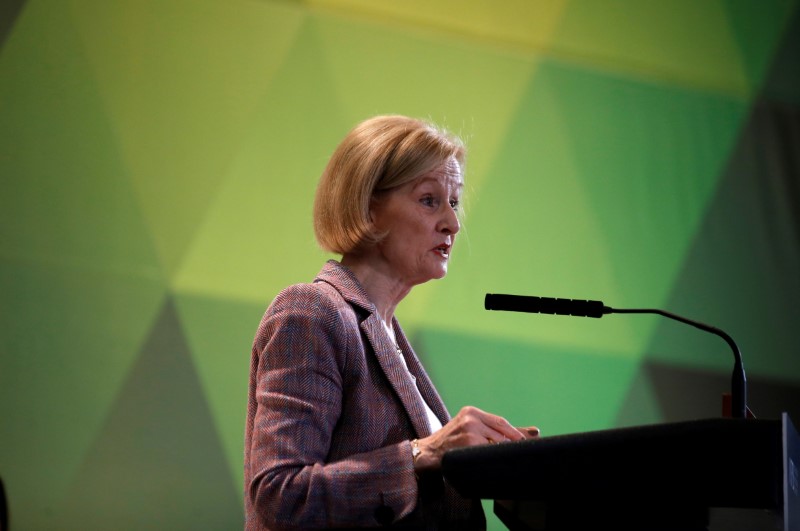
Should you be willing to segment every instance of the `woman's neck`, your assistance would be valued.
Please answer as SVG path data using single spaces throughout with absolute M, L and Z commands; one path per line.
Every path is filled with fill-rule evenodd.
M 379 316 L 385 323 L 391 323 L 396 307 L 411 290 L 411 286 L 400 281 L 389 273 L 388 268 L 378 267 L 375 262 L 360 255 L 346 254 L 341 258 L 341 263 L 352 271 L 365 291 L 370 300 L 376 307 Z

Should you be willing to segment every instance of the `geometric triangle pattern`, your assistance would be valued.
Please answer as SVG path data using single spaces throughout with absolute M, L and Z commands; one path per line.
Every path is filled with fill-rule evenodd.
M 224 181 L 205 213 L 203 228 L 194 238 L 176 274 L 175 287 L 180 291 L 264 302 L 264 292 L 273 293 L 297 274 L 297 263 L 315 263 L 325 259 L 314 244 L 310 213 L 316 179 L 324 167 L 326 150 L 339 136 L 336 126 L 345 127 L 335 93 L 328 91 L 319 92 L 317 86 L 331 86 L 329 70 L 322 57 L 322 45 L 313 20 L 306 19 L 297 30 L 296 38 L 288 48 L 274 79 L 253 111 L 253 119 L 229 165 Z M 268 252 L 269 262 L 241 260 L 255 247 Z M 318 156 L 299 156 L 296 151 L 286 149 L 287 145 L 305 146 Z M 299 239 L 290 240 L 280 235 L 289 227 L 296 228 Z M 298 208 L 287 209 L 286 204 L 297 200 Z M 260 227 L 261 235 L 254 234 L 253 227 Z M 306 272 L 307 277 L 315 272 L 313 268 Z M 313 123 L 307 120 L 308 115 L 315 117 Z M 301 107 L 296 101 L 308 102 Z M 285 124 L 278 129 L 274 124 Z
M 716 325 L 731 334 L 740 346 L 748 369 L 777 379 L 798 373 L 800 369 L 800 357 L 784 355 L 786 347 L 794 342 L 794 328 L 800 319 L 800 309 L 792 302 L 800 293 L 800 236 L 798 210 L 800 194 L 795 172 L 800 170 L 796 147 L 787 145 L 780 140 L 781 130 L 793 130 L 794 138 L 800 138 L 800 112 L 788 113 L 763 100 L 755 101 L 703 221 L 687 254 L 681 273 L 674 281 L 668 305 L 702 321 L 713 317 Z M 681 364 L 720 369 L 728 367 L 733 359 L 723 341 L 711 342 L 666 323 L 661 323 L 648 349 L 648 356 Z M 719 307 L 719 300 L 729 300 L 731 305 Z M 703 266 L 709 263 L 717 263 L 714 269 Z
M 722 0 L 699 2 L 688 0 L 665 3 L 638 2 L 623 0 L 614 0 L 609 3 L 594 3 L 570 2 L 553 36 L 553 42 L 563 54 L 581 56 L 581 64 L 594 66 L 609 72 L 616 72 L 627 77 L 648 78 L 661 84 L 687 86 L 698 90 L 746 95 L 752 92 L 753 83 L 758 80 L 749 78 L 728 14 L 728 4 L 741 4 Z M 775 7 L 769 6 L 768 11 L 775 11 Z
M 66 528 L 112 529 L 193 528 L 232 529 L 243 526 L 243 518 L 238 513 L 241 498 L 239 484 L 229 474 L 229 470 L 200 381 L 192 360 L 173 301 L 167 299 L 164 304 L 138 357 L 120 388 L 106 419 L 74 477 L 70 492 L 63 501 L 60 525 Z
M 0 17 L 0 47 L 2 47 L 4 41 L 11 30 L 14 26 L 17 17 L 22 10 L 26 1 L 27 0 L 9 0 L 5 5 L 3 14 Z
M 151 231 L 163 269 L 171 275 L 180 263 L 224 179 L 232 159 L 252 123 L 254 109 L 268 97 L 265 92 L 285 59 L 286 50 L 297 41 L 297 29 L 301 26 L 303 17 L 295 11 L 259 2 L 243 2 L 236 10 L 222 2 L 208 2 L 201 8 L 192 8 L 192 2 L 144 2 L 128 0 L 113 4 L 74 2 L 72 11 L 97 83 L 103 95 L 108 115 L 115 125 L 115 135 L 142 213 Z M 163 24 L 165 20 L 181 20 L 176 24 Z M 106 46 L 112 38 L 116 46 Z M 225 53 L 207 53 L 225 49 Z M 245 69 L 241 65 L 259 65 Z
M 252 328 L 257 325 L 264 308 L 264 302 L 255 304 L 228 299 L 219 299 L 193 295 L 177 295 L 174 300 L 181 328 L 185 336 L 186 346 L 191 355 L 203 395 L 213 419 L 214 432 L 224 450 L 229 472 L 234 479 L 238 497 L 243 480 L 242 458 L 245 433 L 240 429 L 242 425 L 241 410 L 249 379 L 249 366 L 241 362 L 242 357 L 251 347 Z
M 425 357 L 425 364 L 441 391 L 448 398 L 448 405 L 455 413 L 463 406 L 478 403 L 484 409 L 500 414 L 516 425 L 527 425 L 535 421 L 542 426 L 558 426 L 560 432 L 574 432 L 601 429 L 613 424 L 618 411 L 626 397 L 629 381 L 635 376 L 639 365 L 637 360 L 622 358 L 597 352 L 587 354 L 583 349 L 503 340 L 478 336 L 425 330 L 414 337 L 414 343 Z M 487 360 L 491 360 L 491 370 L 486 370 Z
M 108 415 L 121 386 L 135 364 L 164 300 L 164 287 L 151 279 L 122 274 L 118 272 L 78 268 L 70 264 L 55 264 L 24 259 L 12 260 L 6 255 L 0 265 L 0 446 L 0 470 L 10 498 L 12 521 L 24 528 L 51 529 L 61 527 L 55 508 L 71 488 L 72 478 L 89 452 Z
M 604 300 L 611 307 L 656 307 L 720 327 L 737 339 L 748 375 L 751 408 L 758 416 L 800 415 L 800 365 L 794 337 L 800 294 L 800 11 L 797 0 L 639 2 L 419 0 L 376 2 L 365 0 L 122 0 L 118 2 L 11 0 L 0 12 L 0 475 L 9 495 L 12 529 L 241 528 L 244 424 L 251 342 L 260 317 L 276 293 L 288 284 L 310 281 L 328 257 L 313 241 L 311 210 L 317 180 L 336 144 L 355 123 L 372 115 L 399 113 L 430 119 L 463 136 L 468 146 L 462 227 L 447 279 L 418 286 L 397 309 L 399 319 L 453 414 L 467 403 L 503 415 L 518 425 L 539 425 L 545 435 L 718 415 L 720 394 L 728 389 L 732 357 L 721 339 L 657 317 L 609 315 L 600 320 L 484 311 L 486 292 Z M 504 528 L 488 510 L 489 529 Z
M 677 419 L 700 419 L 720 416 L 722 409 L 722 393 L 728 391 L 730 384 L 730 374 L 709 370 L 665 364 L 657 361 L 647 361 L 640 366 L 640 373 L 631 389 L 631 396 L 620 410 L 617 425 L 641 424 L 648 414 L 654 423 L 662 418 Z M 800 416 L 800 384 L 779 379 L 757 376 L 748 378 L 748 406 L 759 418 L 778 418 L 785 411 L 793 418 Z M 653 398 L 660 414 L 647 413 L 644 409 L 653 407 Z M 642 400 L 649 394 L 653 396 L 651 400 Z M 636 389 L 645 385 L 648 389 Z

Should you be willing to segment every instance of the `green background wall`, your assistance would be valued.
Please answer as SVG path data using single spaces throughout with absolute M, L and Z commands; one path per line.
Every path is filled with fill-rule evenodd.
M 0 473 L 9 495 L 12 529 L 241 529 L 243 436 L 250 344 L 260 317 L 273 296 L 287 284 L 311 280 L 327 257 L 314 244 L 310 215 L 315 183 L 331 151 L 353 124 L 374 114 L 399 113 L 431 119 L 463 135 L 469 145 L 467 218 L 446 279 L 418 287 L 398 310 L 400 318 L 453 413 L 467 403 L 502 414 L 517 424 L 538 424 L 546 435 L 720 415 L 720 394 L 727 391 L 732 355 L 723 340 L 659 317 L 610 315 L 598 320 L 483 311 L 485 292 L 598 299 L 613 307 L 657 307 L 712 324 L 730 333 L 742 349 L 750 384 L 750 405 L 759 417 L 775 417 L 785 410 L 800 420 L 800 358 L 795 331 L 800 319 L 800 22 L 796 1 L 729 0 L 484 1 L 54 0 L 5 0 L 0 11 Z

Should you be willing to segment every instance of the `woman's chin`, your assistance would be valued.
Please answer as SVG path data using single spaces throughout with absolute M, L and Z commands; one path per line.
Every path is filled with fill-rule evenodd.
M 441 279 L 445 277 L 447 273 L 448 269 L 446 264 L 444 267 L 442 267 L 432 274 L 431 279 L 434 280 Z

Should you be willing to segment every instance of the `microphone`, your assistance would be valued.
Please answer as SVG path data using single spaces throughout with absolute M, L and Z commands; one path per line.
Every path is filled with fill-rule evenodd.
M 748 411 L 747 402 L 746 377 L 739 348 L 731 337 L 720 329 L 665 311 L 657 309 L 616 309 L 605 306 L 602 301 L 525 296 L 487 293 L 485 297 L 485 309 L 489 310 L 552 314 L 599 318 L 606 314 L 615 313 L 644 313 L 657 314 L 692 326 L 699 329 L 716 335 L 724 339 L 732 349 L 735 361 L 731 379 L 731 416 L 735 418 L 747 418 Z
M 495 294 L 486 294 L 485 301 L 485 310 L 492 310 L 567 315 L 600 318 L 604 314 L 608 313 L 612 310 L 604 306 L 601 301 L 581 300 L 571 299 Z

